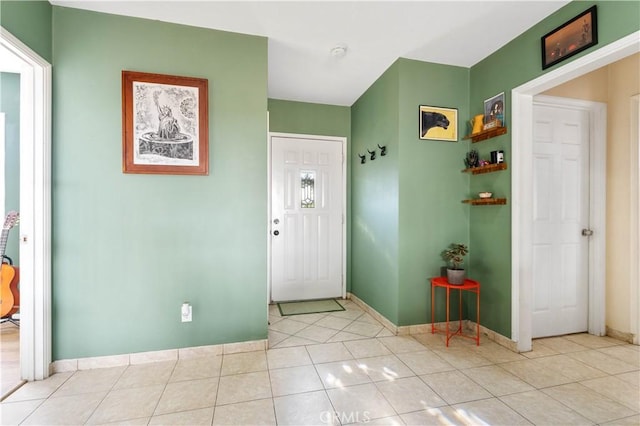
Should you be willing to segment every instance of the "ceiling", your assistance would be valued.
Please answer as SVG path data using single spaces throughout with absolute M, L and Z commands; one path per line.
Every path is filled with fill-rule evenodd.
M 268 37 L 268 94 L 269 98 L 348 106 L 352 105 L 395 60 L 400 57 L 469 68 L 570 1 L 566 0 L 457 1 L 262 1 L 143 1 L 49 0 L 55 5 L 151 19 Z M 346 54 L 341 57 L 332 56 L 331 49 L 339 45 L 346 47 Z

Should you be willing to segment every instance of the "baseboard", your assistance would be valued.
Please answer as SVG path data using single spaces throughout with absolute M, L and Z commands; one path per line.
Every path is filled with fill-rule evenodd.
M 263 351 L 267 349 L 268 343 L 267 339 L 260 340 L 232 343 L 156 351 L 107 356 L 60 360 L 54 361 L 50 366 L 50 370 L 51 374 L 55 373 L 111 367 L 132 365 L 166 361 L 176 361 L 182 359 L 189 359 L 202 357 L 253 351 Z
M 397 326 L 363 301 L 351 293 L 347 293 L 347 298 L 351 300 L 362 309 L 384 325 L 383 326 L 389 330 L 395 335 L 409 335 L 430 333 L 432 328 L 432 323 L 419 324 L 407 326 Z M 514 352 L 517 352 L 517 343 L 509 338 L 485 327 L 480 324 L 480 333 L 488 339 Z M 464 327 L 474 334 L 476 330 L 476 322 L 469 320 L 464 320 Z M 442 322 L 435 323 L 436 327 L 444 327 L 447 323 Z
M 353 302 L 379 322 L 386 328 L 390 331 L 395 335 L 399 334 L 398 333 L 398 327 L 381 314 L 367 304 L 359 298 L 351 293 L 347 293 L 347 298 Z
M 517 343 L 509 338 L 498 333 L 484 326 L 480 325 L 480 333 L 488 339 L 514 352 L 518 353 Z M 470 320 L 467 320 L 467 326 L 475 330 L 476 323 Z
M 50 366 L 50 374 L 55 373 L 141 364 L 166 361 L 176 361 L 180 359 L 186 359 L 235 353 L 268 350 L 268 339 L 251 341 L 165 350 L 107 356 L 59 360 L 52 362 Z M 409 335 L 431 333 L 431 323 L 404 326 L 397 326 L 359 298 L 351 293 L 347 293 L 347 298 L 378 321 L 394 335 Z M 515 342 L 481 325 L 480 327 L 481 335 L 517 353 Z M 470 320 L 464 320 L 465 329 L 475 332 L 476 323 Z M 623 334 L 607 328 L 607 334 L 611 333 Z M 442 326 L 446 323 L 436 323 L 436 326 Z M 616 337 L 622 340 L 629 341 L 624 338 Z
M 615 339 L 623 341 L 627 343 L 633 344 L 634 342 L 634 335 L 633 333 L 623 332 L 613 329 L 607 326 L 606 327 L 606 335 Z

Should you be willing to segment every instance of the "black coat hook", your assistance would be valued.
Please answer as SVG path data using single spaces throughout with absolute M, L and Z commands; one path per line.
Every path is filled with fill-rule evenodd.
M 386 146 L 380 146 L 378 143 L 378 149 L 379 147 L 381 151 L 380 154 L 382 156 L 386 156 Z
M 374 148 L 374 151 L 370 151 L 367 149 L 368 153 L 369 151 L 370 156 L 370 160 L 375 160 L 376 156 L 376 152 Z
M 360 164 L 365 164 L 366 162 L 366 155 L 360 155 L 358 152 L 358 155 L 360 159 Z

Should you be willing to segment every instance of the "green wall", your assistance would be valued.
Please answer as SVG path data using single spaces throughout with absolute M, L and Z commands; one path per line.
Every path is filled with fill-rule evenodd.
M 349 138 L 351 133 L 350 107 L 319 104 L 272 99 L 268 99 L 269 119 L 269 130 L 273 132 L 292 133 L 312 135 L 337 136 Z
M 351 288 L 353 293 L 393 323 L 398 324 L 399 262 L 399 205 L 398 201 L 399 169 L 399 125 L 398 108 L 400 96 L 399 88 L 400 64 L 396 62 L 353 104 L 351 113 L 352 137 L 352 154 L 350 158 L 352 174 L 351 196 L 352 204 L 352 249 Z M 387 146 L 387 155 L 381 158 L 377 145 Z M 371 162 L 367 150 L 378 151 L 378 158 Z M 366 164 L 361 164 L 358 155 L 366 155 Z
M 400 78 L 399 131 L 400 138 L 399 163 L 399 298 L 399 319 L 397 325 L 425 324 L 431 322 L 431 298 L 429 277 L 440 276 L 441 268 L 445 264 L 440 253 L 453 242 L 469 243 L 469 205 L 460 202 L 468 196 L 469 176 L 461 171 L 464 167 L 463 161 L 470 144 L 468 140 L 462 140 L 467 128 L 469 81 L 469 69 L 400 58 Z M 418 139 L 418 108 L 420 104 L 458 109 L 458 142 L 449 142 Z M 444 308 L 436 313 L 444 320 Z M 443 298 L 438 305 L 443 307 L 445 302 Z M 464 264 L 469 264 L 470 255 Z
M 351 111 L 349 107 L 290 101 L 274 99 L 268 99 L 269 117 L 269 131 L 273 132 L 343 137 L 347 137 L 347 158 L 351 157 Z M 351 193 L 351 164 L 347 161 L 347 216 L 346 220 L 347 230 L 347 262 L 345 274 L 347 291 L 351 292 L 351 232 L 351 206 L 349 194 Z
M 5 193 L 5 213 L 12 210 L 19 211 L 20 207 L 19 187 L 20 183 L 20 139 L 20 75 L 12 73 L 0 73 L 0 112 L 5 113 L 5 169 L 2 177 Z M 18 240 L 19 224 L 10 231 L 5 250 L 5 254 L 10 257 L 16 266 L 20 265 Z
M 2 0 L 0 3 L 0 25 L 16 37 L 50 63 L 52 62 L 52 40 L 51 36 L 52 28 L 52 5 L 47 1 L 17 0 Z
M 444 106 L 459 109 L 458 131 L 461 136 L 467 127 L 464 119 L 468 114 L 469 69 L 403 59 L 399 59 L 365 93 L 352 107 L 353 169 L 352 285 L 353 293 L 398 326 L 430 322 L 430 288 L 428 278 L 439 275 L 443 262 L 439 253 L 452 242 L 469 242 L 468 207 L 460 202 L 467 196 L 469 177 L 460 173 L 468 142 L 444 142 L 419 139 L 418 105 Z M 375 149 L 377 144 L 387 147 L 388 155 L 362 165 L 356 154 Z
M 267 40 L 263 38 L 58 7 L 53 8 L 54 95 L 53 110 L 53 360 L 263 339 L 267 338 L 266 251 L 266 180 Z M 208 176 L 122 174 L 121 109 L 121 70 L 129 70 L 206 78 L 209 83 L 209 149 L 210 172 Z M 180 323 L 180 306 L 184 300 L 193 304 L 193 323 Z
M 640 29 L 640 2 L 610 1 L 589 2 L 577 1 L 569 4 L 533 27 L 490 56 L 471 68 L 470 116 L 483 112 L 483 100 L 505 91 L 506 123 L 509 127 L 514 119 L 511 115 L 511 89 L 563 65 Z M 471 177 L 470 193 L 476 193 L 483 190 L 491 190 L 499 196 L 507 196 L 508 206 L 471 207 L 470 223 L 470 252 L 473 257 L 471 272 L 482 284 L 482 324 L 504 336 L 511 336 L 511 210 L 509 206 L 511 191 L 511 170 Z M 542 72 L 540 54 L 540 37 L 595 4 L 598 8 L 598 32 L 599 44 Z M 506 163 L 511 162 L 510 149 L 512 140 L 510 131 L 505 135 L 475 144 L 474 148 L 478 149 L 481 157 L 488 158 L 490 151 L 503 149 Z
M 0 24 L 53 64 L 53 359 L 117 354 L 266 338 L 266 181 L 267 41 L 263 38 L 56 7 L 46 2 L 0 2 Z M 427 277 L 439 274 L 440 252 L 450 241 L 470 242 L 469 273 L 482 282 L 483 325 L 504 335 L 511 336 L 510 206 L 469 207 L 459 202 L 464 196 L 489 188 L 510 198 L 511 170 L 472 178 L 459 172 L 469 144 L 418 140 L 417 108 L 420 103 L 459 108 L 459 136 L 466 134 L 466 120 L 481 110 L 483 100 L 504 90 L 510 125 L 510 89 L 541 75 L 539 37 L 595 3 L 575 1 L 535 26 L 469 70 L 399 59 L 349 108 L 269 100 L 271 131 L 349 136 L 349 165 L 352 209 L 351 234 L 351 291 L 398 326 L 429 321 Z M 209 79 L 210 176 L 128 175 L 121 174 L 121 123 L 120 74 L 123 69 L 200 77 Z M 601 1 L 598 6 L 600 44 L 586 53 L 639 29 L 640 3 Z M 486 156 L 490 150 L 503 149 L 510 162 L 511 133 L 473 146 Z M 362 165 L 357 155 L 380 144 L 388 147 L 388 155 Z M 179 306 L 186 299 L 194 305 L 194 322 L 179 323 Z
M 421 104 L 459 108 L 459 138 L 468 133 L 467 120 L 483 110 L 483 100 L 505 91 L 507 107 L 507 127 L 512 119 L 509 115 L 510 90 L 541 75 L 540 54 L 540 36 L 592 6 L 594 2 L 574 2 L 547 18 L 471 69 L 466 69 L 399 59 L 352 107 L 353 163 L 352 289 L 354 293 L 398 326 L 430 322 L 430 296 L 427 278 L 439 274 L 443 262 L 439 254 L 451 241 L 467 242 L 471 248 L 467 263 L 468 274 L 482 282 L 483 325 L 505 336 L 511 336 L 511 210 L 509 206 L 470 207 L 459 202 L 485 189 L 509 199 L 511 194 L 511 170 L 472 177 L 462 173 L 464 154 L 471 149 L 478 149 L 482 158 L 488 158 L 491 150 L 504 150 L 506 161 L 510 162 L 511 133 L 473 145 L 468 140 L 452 143 L 419 140 L 417 136 L 417 106 Z M 599 47 L 640 29 L 640 2 L 595 2 L 598 6 Z M 398 153 L 382 161 L 359 165 L 356 154 L 377 143 L 385 144 Z M 475 317 L 475 303 L 468 303 L 467 313 Z M 576 57 L 593 51 L 595 47 Z

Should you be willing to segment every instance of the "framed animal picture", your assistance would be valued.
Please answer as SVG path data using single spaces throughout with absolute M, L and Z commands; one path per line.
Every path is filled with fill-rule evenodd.
M 454 108 L 437 107 L 433 106 L 419 105 L 419 139 L 424 140 L 436 140 L 458 142 L 458 110 Z

